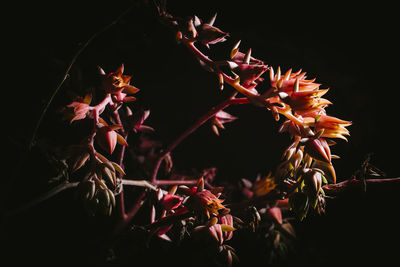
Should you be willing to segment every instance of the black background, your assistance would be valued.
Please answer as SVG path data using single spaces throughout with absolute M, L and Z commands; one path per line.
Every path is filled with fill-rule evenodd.
M 279 65 L 285 71 L 292 67 L 294 71 L 302 69 L 331 91 L 325 96 L 334 104 L 326 109 L 329 114 L 353 122 L 348 143 L 339 141 L 332 151 L 342 157 L 334 162 L 339 181 L 349 178 L 360 165 L 367 153 L 373 153 L 372 162 L 390 177 L 398 177 L 398 85 L 397 36 L 395 7 L 369 1 L 357 5 L 332 1 L 308 2 L 222 1 L 170 1 L 167 8 L 172 14 L 183 17 L 195 14 L 206 20 L 218 11 L 216 26 L 231 34 L 227 42 L 212 46 L 209 52 L 203 47 L 199 48 L 216 58 L 225 58 L 236 41 L 242 40 L 241 47 L 243 52 L 252 47 L 253 55 L 276 69 Z M 39 116 L 73 56 L 91 35 L 106 26 L 131 5 L 131 1 L 97 2 L 53 2 L 44 4 L 29 4 L 11 10 L 5 25 L 4 38 L 7 70 L 3 85 L 3 125 L 5 151 L 6 155 L 3 203 L 4 210 L 17 206 L 42 192 L 47 185 L 49 171 L 36 162 L 25 163 L 23 153 Z M 114 71 L 121 63 L 125 63 L 125 74 L 133 74 L 133 84 L 140 88 L 139 103 L 152 111 L 148 123 L 155 128 L 163 143 L 167 144 L 196 118 L 230 93 L 232 89 L 226 86 L 224 93 L 218 92 L 216 76 L 203 70 L 185 47 L 175 44 L 173 33 L 158 22 L 150 1 L 149 6 L 144 2 L 134 3 L 134 8 L 116 25 L 94 39 L 78 58 L 71 73 L 82 73 L 83 83 L 77 85 L 76 92 L 84 91 L 99 64 L 108 72 Z M 379 190 L 372 189 L 328 201 L 327 216 L 312 216 L 299 226 L 300 236 L 306 246 L 307 264 L 316 266 L 387 261 L 395 259 L 399 229 L 397 187 L 384 187 Z M 239 106 L 226 110 L 240 119 L 230 124 L 220 137 L 214 136 L 209 126 L 203 126 L 179 146 L 173 153 L 176 170 L 217 166 L 219 179 L 234 181 L 243 177 L 254 179 L 258 173 L 264 173 L 274 169 L 284 148 L 289 144 L 289 137 L 276 133 L 279 126 L 268 112 L 255 107 Z M 6 253 L 16 261 L 46 262 L 63 261 L 74 263 L 89 261 L 84 251 L 93 250 L 94 222 L 83 218 L 77 203 L 69 201 L 70 193 L 63 194 L 21 215 L 5 221 L 2 226 L 9 249 Z M 68 101 L 62 88 L 52 104 L 38 132 L 38 137 L 56 143 L 68 140 L 66 125 L 60 122 L 56 110 Z M 74 87 L 74 81 L 67 81 L 65 87 Z M 263 82 L 258 88 L 267 88 Z

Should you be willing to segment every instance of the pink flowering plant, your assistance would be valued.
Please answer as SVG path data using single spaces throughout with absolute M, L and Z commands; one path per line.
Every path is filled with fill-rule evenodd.
M 235 39 L 224 29 L 219 29 L 216 13 L 207 20 L 194 15 L 186 18 L 175 17 L 167 11 L 165 1 L 155 1 L 158 18 L 175 37 L 178 44 L 193 56 L 193 60 L 215 77 L 215 95 L 228 91 L 230 96 L 212 107 L 190 125 L 170 143 L 165 145 L 155 138 L 153 133 L 157 132 L 157 125 L 148 125 L 146 121 L 150 115 L 150 111 L 136 105 L 142 91 L 151 91 L 153 88 L 137 88 L 130 72 L 126 74 L 122 63 L 115 71 L 98 68 L 98 83 L 92 92 L 76 97 L 61 109 L 61 118 L 77 128 L 89 125 L 89 132 L 79 143 L 68 146 L 63 154 L 70 178 L 65 183 L 63 189 L 75 187 L 77 197 L 89 215 L 97 217 L 109 216 L 112 220 L 110 249 L 116 249 L 122 237 L 131 234 L 137 238 L 128 239 L 152 251 L 158 241 L 183 249 L 184 245 L 194 249 L 189 255 L 204 253 L 206 259 L 224 266 L 231 266 L 240 263 L 240 252 L 233 246 L 235 238 L 241 240 L 239 236 L 250 233 L 263 241 L 266 247 L 265 256 L 270 263 L 278 256 L 283 257 L 291 248 L 296 232 L 293 221 L 303 221 L 309 213 L 325 213 L 326 197 L 335 196 L 352 185 L 360 183 L 356 178 L 338 183 L 333 162 L 339 158 L 332 151 L 337 142 L 349 141 L 351 121 L 337 118 L 326 112 L 332 102 L 324 97 L 335 89 L 326 88 L 314 78 L 309 78 L 304 70 L 282 69 L 278 66 L 270 66 L 263 60 L 254 58 L 252 49 L 242 50 L 240 45 L 246 41 L 235 40 L 235 46 L 226 48 L 226 58 L 215 59 L 205 53 L 229 39 Z M 280 124 L 278 131 L 287 135 L 290 139 L 286 148 L 279 156 L 281 160 L 275 169 L 254 179 L 248 178 L 218 187 L 218 179 L 214 167 L 186 175 L 175 171 L 173 167 L 173 150 L 199 128 L 208 123 L 213 133 L 221 138 L 230 125 L 240 118 L 240 114 L 231 114 L 230 107 L 238 105 L 245 107 L 255 106 L 263 112 L 270 112 L 274 120 Z M 138 62 L 127 62 L 132 66 Z

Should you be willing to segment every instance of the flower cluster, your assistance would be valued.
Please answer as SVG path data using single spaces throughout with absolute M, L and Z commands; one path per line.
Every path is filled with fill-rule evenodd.
M 252 50 L 248 49 L 246 53 L 241 52 L 239 46 L 241 42 L 237 42 L 231 50 L 229 60 L 215 61 L 204 54 L 195 46 L 196 42 L 207 44 L 214 44 L 224 41 L 229 35 L 213 26 L 216 18 L 216 14 L 208 24 L 203 24 L 196 16 L 189 19 L 189 23 L 185 23 L 168 15 L 169 21 L 173 21 L 178 27 L 179 40 L 185 44 L 206 70 L 213 72 L 218 76 L 221 89 L 226 82 L 232 86 L 236 92 L 242 94 L 248 102 L 271 111 L 277 122 L 282 115 L 287 119 L 282 122 L 279 132 L 289 132 L 293 141 L 283 154 L 284 161 L 279 165 L 272 178 L 282 192 L 290 192 L 286 197 L 291 197 L 295 193 L 304 194 L 308 204 L 313 202 L 313 205 L 302 205 L 295 201 L 291 201 L 294 210 L 298 210 L 297 206 L 301 206 L 305 209 L 300 214 L 306 214 L 309 206 L 319 207 L 318 211 L 323 211 L 324 193 L 319 181 L 336 183 L 336 175 L 331 159 L 338 157 L 331 154 L 330 146 L 334 145 L 333 137 L 346 140 L 350 132 L 345 128 L 352 123 L 326 114 L 326 107 L 332 103 L 323 97 L 330 89 L 320 89 L 321 84 L 315 82 L 316 79 L 308 79 L 305 72 L 300 71 L 294 72 L 290 69 L 283 74 L 279 66 L 276 71 L 261 60 L 252 57 Z M 235 117 L 221 110 L 214 117 L 212 129 L 218 135 L 218 128 L 224 129 L 223 123 L 233 121 Z M 269 184 L 259 182 L 255 190 L 256 194 L 270 191 Z M 262 75 L 269 70 L 269 80 L 267 90 L 263 90 L 259 85 L 264 79 Z M 196 29 L 202 25 L 211 25 L 202 29 L 202 34 L 197 34 Z M 312 179 L 315 186 L 311 191 L 308 180 Z M 228 67 L 229 73 L 223 70 Z M 164 16 L 167 12 L 161 12 Z
M 283 156 L 285 161 L 281 163 L 276 172 L 276 177 L 280 182 L 285 183 L 297 194 L 305 194 L 301 198 L 306 200 L 302 202 L 292 200 L 291 203 L 293 210 L 297 211 L 302 219 L 305 215 L 309 207 L 318 207 L 319 212 L 323 211 L 324 202 L 324 193 L 322 189 L 322 183 L 326 184 L 329 180 L 335 184 L 336 176 L 332 161 L 336 157 L 331 154 L 330 146 L 336 143 L 330 138 L 338 138 L 347 140 L 345 136 L 349 135 L 349 131 L 345 127 L 351 125 L 351 122 L 328 116 L 325 109 L 331 102 L 321 97 L 327 93 L 328 89 L 320 89 L 320 84 L 315 83 L 315 79 L 307 79 L 306 73 L 300 71 L 293 73 L 289 69 L 283 76 L 279 67 L 275 75 L 271 67 L 270 72 L 270 83 L 272 95 L 264 100 L 275 114 L 283 114 L 287 118 L 280 128 L 280 132 L 288 132 L 294 141 L 286 150 Z
M 87 174 L 80 182 L 77 193 L 91 214 L 111 215 L 115 207 L 119 205 L 119 223 L 116 228 L 119 232 L 130 224 L 137 211 L 144 206 L 150 208 L 150 224 L 141 227 L 149 239 L 155 236 L 170 241 L 190 238 L 210 247 L 230 265 L 236 257 L 235 250 L 228 244 L 237 228 L 261 232 L 271 246 L 271 251 L 283 248 L 284 236 L 293 238 L 295 234 L 292 225 L 282 216 L 292 211 L 302 220 L 311 209 L 320 213 L 324 211 L 325 203 L 324 184 L 336 183 L 336 174 L 331 160 L 338 157 L 331 153 L 331 146 L 336 143 L 331 139 L 346 139 L 350 132 L 345 128 L 352 123 L 329 115 L 325 109 L 332 103 L 323 97 L 328 91 L 313 79 L 308 79 L 305 72 L 288 70 L 284 73 L 267 65 L 263 61 L 252 56 L 252 48 L 244 52 L 240 51 L 240 41 L 233 46 L 227 59 L 215 61 L 200 51 L 195 44 L 199 43 L 207 48 L 225 41 L 230 35 L 215 26 L 216 14 L 207 23 L 195 16 L 184 19 L 176 18 L 166 12 L 164 5 L 157 7 L 161 18 L 176 30 L 177 40 L 188 48 L 203 68 L 217 75 L 220 91 L 226 83 L 233 88 L 231 96 L 211 109 L 167 146 L 139 134 L 137 148 L 128 147 L 128 133 L 148 133 L 155 130 L 144 123 L 151 111 L 142 109 L 134 110 L 128 104 L 136 100 L 134 96 L 140 89 L 130 84 L 132 77 L 124 74 L 124 64 L 115 71 L 107 74 L 99 67 L 100 81 L 98 99 L 93 99 L 92 93 L 78 98 L 64 108 L 63 117 L 71 123 L 86 119 L 92 121 L 92 129 L 89 136 L 78 145 L 71 146 L 67 154 L 71 173 L 86 167 Z M 252 182 L 242 178 L 240 187 L 242 202 L 228 205 L 221 198 L 224 188 L 210 185 L 216 173 L 208 175 L 213 177 L 196 179 L 204 174 L 173 180 L 178 174 L 173 172 L 171 151 L 184 139 L 207 121 L 211 122 L 214 133 L 219 136 L 219 129 L 225 129 L 225 124 L 239 119 L 224 110 L 233 104 L 251 104 L 271 111 L 277 122 L 284 117 L 278 132 L 288 132 L 292 140 L 283 153 L 281 162 L 273 172 Z M 144 180 L 127 179 L 124 161 L 125 150 L 129 150 L 131 157 L 139 163 L 134 168 L 143 168 L 141 175 L 145 176 Z M 125 212 L 123 184 L 142 187 L 137 194 L 130 212 Z M 163 163 L 170 180 L 159 180 L 159 170 Z M 243 216 L 244 220 L 237 218 L 238 214 Z M 165 191 L 166 186 L 170 186 L 169 191 Z M 269 72 L 268 78 L 262 76 Z
M 223 243 L 229 241 L 233 236 L 233 232 L 236 230 L 234 226 L 234 216 L 230 215 L 230 210 L 221 203 L 224 201 L 219 198 L 223 189 L 219 187 L 213 188 L 209 190 L 204 188 L 204 179 L 202 176 L 198 181 L 196 186 L 190 188 L 186 186 L 173 186 L 169 191 L 164 193 L 161 189 L 157 189 L 157 205 L 162 210 L 158 212 L 160 218 L 156 219 L 156 205 L 153 205 L 151 211 L 151 225 L 149 226 L 153 235 L 155 234 L 159 237 L 166 240 L 171 241 L 171 238 L 166 234 L 174 227 L 183 227 L 182 221 L 186 226 L 190 221 L 192 237 L 196 240 L 216 248 L 218 252 L 226 256 L 226 260 L 231 264 L 233 260 L 236 256 L 233 248 Z
M 83 97 L 77 97 L 72 103 L 68 105 L 62 110 L 63 118 L 71 123 L 85 119 L 93 120 L 93 127 L 90 136 L 82 141 L 80 145 L 74 145 L 69 148 L 67 152 L 68 164 L 72 173 L 77 171 L 87 164 L 88 168 L 88 175 L 81 182 L 78 188 L 78 196 L 84 200 L 85 205 L 90 213 L 94 214 L 98 212 L 105 214 L 111 214 L 113 207 L 115 207 L 115 193 L 118 193 L 120 181 L 118 177 L 125 175 L 123 168 L 117 163 L 109 159 L 100 152 L 112 155 L 118 144 L 122 146 L 128 146 L 125 136 L 126 134 L 120 121 L 115 118 L 102 116 L 107 107 L 112 115 L 124 104 L 136 100 L 132 95 L 136 93 L 140 90 L 130 84 L 131 76 L 123 75 L 124 65 L 122 65 L 114 72 L 106 74 L 103 69 L 99 68 L 100 80 L 101 82 L 99 90 L 104 98 L 97 101 L 98 105 L 90 105 L 92 102 L 92 94 L 87 94 Z M 144 120 L 149 116 L 148 112 L 133 114 L 131 110 L 127 107 L 127 119 L 126 124 L 130 130 L 136 131 L 149 128 L 143 125 Z M 115 122 L 111 125 L 105 119 Z

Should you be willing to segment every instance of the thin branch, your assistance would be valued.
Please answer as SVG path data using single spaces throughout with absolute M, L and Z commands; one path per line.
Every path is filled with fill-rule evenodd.
M 206 113 L 202 116 L 194 123 L 190 126 L 180 135 L 172 142 L 170 143 L 159 157 L 156 163 L 151 177 L 151 182 L 155 183 L 157 178 L 157 174 L 160 166 L 164 158 L 172 151 L 187 137 L 206 122 L 220 111 L 232 104 L 237 93 L 235 91 L 231 96 L 215 106 L 214 106 Z
M 156 180 L 154 183 L 159 186 L 167 186 L 178 185 L 195 186 L 198 182 L 197 178 L 192 180 Z M 205 186 L 210 189 L 215 188 L 209 182 L 205 181 Z
M 18 208 L 6 214 L 5 216 L 8 217 L 14 216 L 27 210 L 45 201 L 63 191 L 70 188 L 74 188 L 74 187 L 78 186 L 79 182 L 77 182 L 71 183 L 67 181 L 61 184 L 60 184 L 49 191 L 32 200 Z
M 345 192 L 349 190 L 355 189 L 359 189 L 363 188 L 363 186 L 364 180 L 350 179 L 339 183 L 333 184 L 329 184 L 322 187 L 324 191 L 327 195 L 334 196 Z M 391 184 L 389 185 L 396 184 L 400 184 L 400 177 L 395 178 L 371 179 L 366 179 L 365 182 L 368 186 L 386 185 Z
M 358 189 L 362 189 L 363 185 L 363 181 L 355 179 L 350 179 L 339 183 L 333 184 L 329 184 L 322 187 L 326 195 L 333 196 L 338 195 L 350 190 Z M 264 205 L 269 202 L 278 200 L 282 198 L 282 195 L 272 191 L 265 195 L 242 201 L 243 202 L 233 203 L 228 206 L 231 209 L 239 209 L 250 206 L 257 206 Z M 366 179 L 365 181 L 367 185 L 373 186 L 382 185 L 380 186 L 391 184 L 389 185 L 396 184 L 400 184 L 400 177 L 395 178 L 377 179 Z
M 125 185 L 141 187 L 147 188 L 151 190 L 156 191 L 158 188 L 153 184 L 146 180 L 132 180 L 122 179 L 122 184 Z
M 175 149 L 175 147 L 179 145 L 183 140 L 197 129 L 220 111 L 231 105 L 235 95 L 236 95 L 236 92 L 228 98 L 223 101 L 215 106 L 214 106 L 206 113 L 202 116 L 193 124 L 189 127 L 176 139 L 166 148 L 163 154 L 165 155 L 169 153 L 173 150 Z
M 146 195 L 146 190 L 143 189 L 138 195 L 136 199 L 132 202 L 134 203 L 127 214 L 125 214 L 125 215 L 116 226 L 114 230 L 114 234 L 116 235 L 123 231 L 128 224 L 129 224 L 132 219 L 143 205 L 143 199 Z
M 275 201 L 282 198 L 282 195 L 276 192 L 272 191 L 271 192 L 265 195 L 256 197 L 236 203 L 234 203 L 227 205 L 227 207 L 234 210 L 242 209 L 251 206 L 260 206 L 272 201 Z
M 121 219 L 125 217 L 125 199 L 124 197 L 123 186 L 119 195 L 118 193 L 117 200 L 117 208 L 119 215 Z M 117 124 L 122 126 L 121 130 L 120 128 L 121 133 L 125 140 L 127 140 L 128 136 L 128 132 L 124 129 L 118 110 L 113 111 L 113 116 L 117 123 Z M 118 156 L 117 154 L 118 164 L 123 168 L 124 168 L 124 164 L 123 163 L 125 155 L 125 146 L 121 146 L 119 149 Z M 118 175 L 120 180 L 122 180 L 123 174 L 119 173 Z

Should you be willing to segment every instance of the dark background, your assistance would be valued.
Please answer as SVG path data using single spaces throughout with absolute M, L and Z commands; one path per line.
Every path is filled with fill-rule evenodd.
M 231 35 L 227 42 L 214 45 L 208 53 L 214 58 L 226 58 L 232 46 L 240 39 L 243 52 L 252 47 L 253 55 L 276 69 L 280 65 L 283 71 L 302 69 L 331 91 L 325 96 L 335 104 L 327 108 L 328 114 L 353 122 L 348 143 L 340 140 L 332 152 L 342 157 L 334 162 L 339 181 L 349 178 L 359 167 L 367 153 L 373 153 L 372 163 L 392 177 L 398 177 L 398 106 L 397 45 L 395 7 L 366 1 L 361 5 L 321 1 L 317 3 L 301 2 L 297 3 L 254 1 L 168 1 L 168 9 L 172 14 L 183 17 L 195 14 L 206 20 L 218 11 L 215 25 Z M 39 163 L 41 158 L 26 163 L 25 151 L 35 125 L 45 105 L 75 53 L 90 36 L 107 25 L 131 5 L 132 1 L 96 2 L 55 2 L 25 5 L 11 11 L 3 34 L 7 47 L 4 52 L 9 58 L 3 91 L 3 125 L 5 152 L 3 210 L 18 206 L 49 188 L 47 181 L 52 173 Z M 227 86 L 223 93 L 219 92 L 215 75 L 205 72 L 185 48 L 175 43 L 173 33 L 157 21 L 151 1 L 140 1 L 119 23 L 94 39 L 79 57 L 71 73 L 75 77 L 81 75 L 80 83 L 68 80 L 50 107 L 38 132 L 38 138 L 51 143 L 66 143 L 72 130 L 59 121 L 57 109 L 67 102 L 65 88 L 76 87 L 77 93 L 87 90 L 99 64 L 108 72 L 114 71 L 121 63 L 125 63 L 125 74 L 133 74 L 133 84 L 140 88 L 139 103 L 152 111 L 148 124 L 154 127 L 162 141 L 167 144 L 196 118 L 230 93 L 232 89 Z M 399 230 L 397 186 L 368 189 L 366 193 L 359 192 L 328 202 L 327 215 L 310 217 L 299 229 L 307 264 L 315 266 L 386 261 L 394 260 Z M 250 106 L 237 106 L 226 110 L 240 119 L 228 125 L 219 138 L 213 135 L 210 127 L 205 125 L 186 140 L 173 153 L 176 170 L 196 168 L 218 167 L 218 179 L 234 181 L 245 177 L 250 179 L 274 169 L 284 148 L 289 144 L 289 136 L 276 133 L 280 123 L 275 122 L 269 112 Z M 68 200 L 71 194 L 66 192 L 26 213 L 5 221 L 2 226 L 10 249 L 5 252 L 16 261 L 23 260 L 43 262 L 88 260 L 85 251 L 93 251 L 94 221 L 84 219 L 78 204 Z M 257 88 L 267 88 L 265 82 Z

